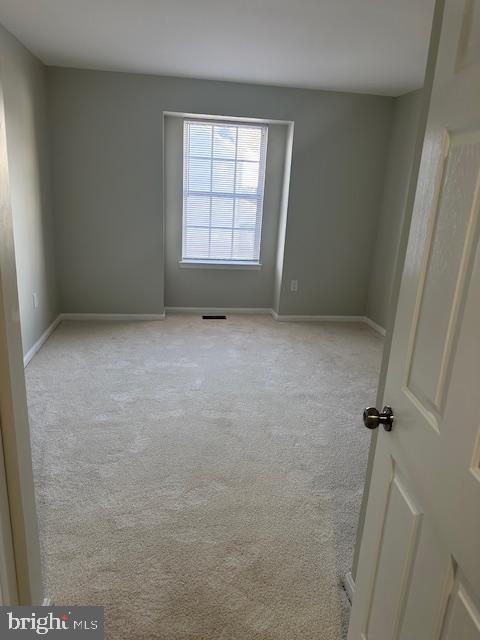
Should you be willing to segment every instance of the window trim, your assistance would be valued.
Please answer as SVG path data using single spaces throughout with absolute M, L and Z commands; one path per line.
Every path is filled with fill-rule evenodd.
M 229 119 L 219 116 L 189 116 L 183 118 L 182 173 L 182 213 L 181 236 L 181 258 L 179 262 L 180 268 L 201 268 L 206 269 L 210 268 L 223 269 L 249 269 L 258 270 L 262 268 L 261 258 L 262 248 L 263 213 L 266 177 L 269 122 L 263 120 L 243 119 L 239 118 Z M 255 228 L 256 235 L 255 240 L 258 245 L 258 259 L 247 260 L 243 259 L 220 259 L 210 258 L 206 259 L 198 258 L 188 258 L 184 256 L 184 244 L 186 225 L 186 201 L 185 178 L 187 165 L 186 144 L 185 132 L 187 123 L 226 126 L 230 125 L 238 127 L 262 129 L 264 138 L 261 150 L 259 164 L 259 187 L 261 184 L 260 198 L 252 195 L 252 199 L 256 200 L 260 207 L 260 219 Z M 219 193 L 218 195 L 224 197 L 231 194 Z M 213 191 L 200 193 L 208 193 L 212 195 Z M 231 162 L 239 162 L 236 158 Z M 212 152 L 211 160 L 215 159 Z
M 210 260 L 194 259 L 191 260 L 187 259 L 178 261 L 181 268 L 217 269 L 260 270 L 263 266 L 261 262 L 247 261 Z

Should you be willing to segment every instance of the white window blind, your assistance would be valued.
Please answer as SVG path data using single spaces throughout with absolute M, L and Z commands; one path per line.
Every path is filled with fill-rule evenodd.
M 182 260 L 187 261 L 249 262 L 258 264 L 260 249 L 267 136 L 267 127 L 262 125 L 236 124 L 191 120 L 185 120 L 184 125 L 184 179 Z

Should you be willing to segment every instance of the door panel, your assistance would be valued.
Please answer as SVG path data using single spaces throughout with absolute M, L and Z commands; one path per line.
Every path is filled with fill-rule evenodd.
M 480 0 L 446 0 L 443 22 L 409 240 L 401 286 L 385 388 L 385 403 L 393 406 L 396 418 L 392 432 L 378 434 L 348 640 L 379 640 L 480 639 L 480 413 L 478 409 L 480 390 L 480 73 Z
M 419 288 L 418 314 L 413 323 L 414 338 L 408 377 L 407 387 L 434 415 L 436 424 L 445 400 L 446 383 L 451 362 L 453 340 L 456 332 L 460 306 L 464 296 L 465 284 L 468 280 L 471 252 L 478 220 L 479 175 L 480 165 L 480 133 L 452 134 L 445 132 L 443 137 L 446 154 L 439 193 L 434 209 L 431 214 L 433 231 L 425 248 L 426 261 L 424 278 Z
M 417 539 L 421 524 L 421 513 L 399 476 L 392 460 L 393 472 L 384 517 L 382 539 L 379 550 L 378 567 L 372 596 L 371 613 L 367 626 L 366 636 L 372 640 L 384 640 L 395 637 L 401 618 L 408 582 L 414 559 Z
M 452 595 L 450 608 L 445 629 L 444 640 L 480 640 L 480 614 L 479 610 L 471 598 L 465 586 L 458 580 L 454 591 Z
M 414 562 L 411 580 L 406 601 L 406 609 L 399 636 L 400 640 L 413 640 L 418 629 L 423 628 L 424 638 L 439 638 L 447 606 L 448 599 L 453 586 L 455 573 L 455 565 L 451 557 L 446 551 L 424 518 L 420 539 Z

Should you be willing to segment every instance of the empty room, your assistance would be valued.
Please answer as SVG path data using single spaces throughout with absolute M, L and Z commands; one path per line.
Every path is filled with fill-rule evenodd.
M 479 174 L 480 170 L 480 2 L 476 0 L 318 0 L 248 2 L 0 0 L 0 637 L 75 633 L 114 640 L 480 640 L 480 436 L 475 402 L 480 382 Z

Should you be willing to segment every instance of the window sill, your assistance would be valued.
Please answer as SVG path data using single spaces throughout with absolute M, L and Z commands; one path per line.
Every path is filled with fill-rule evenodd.
M 182 268 L 218 269 L 248 270 L 259 270 L 263 267 L 261 263 L 234 261 L 236 262 L 227 261 L 192 260 L 181 260 L 178 265 Z

